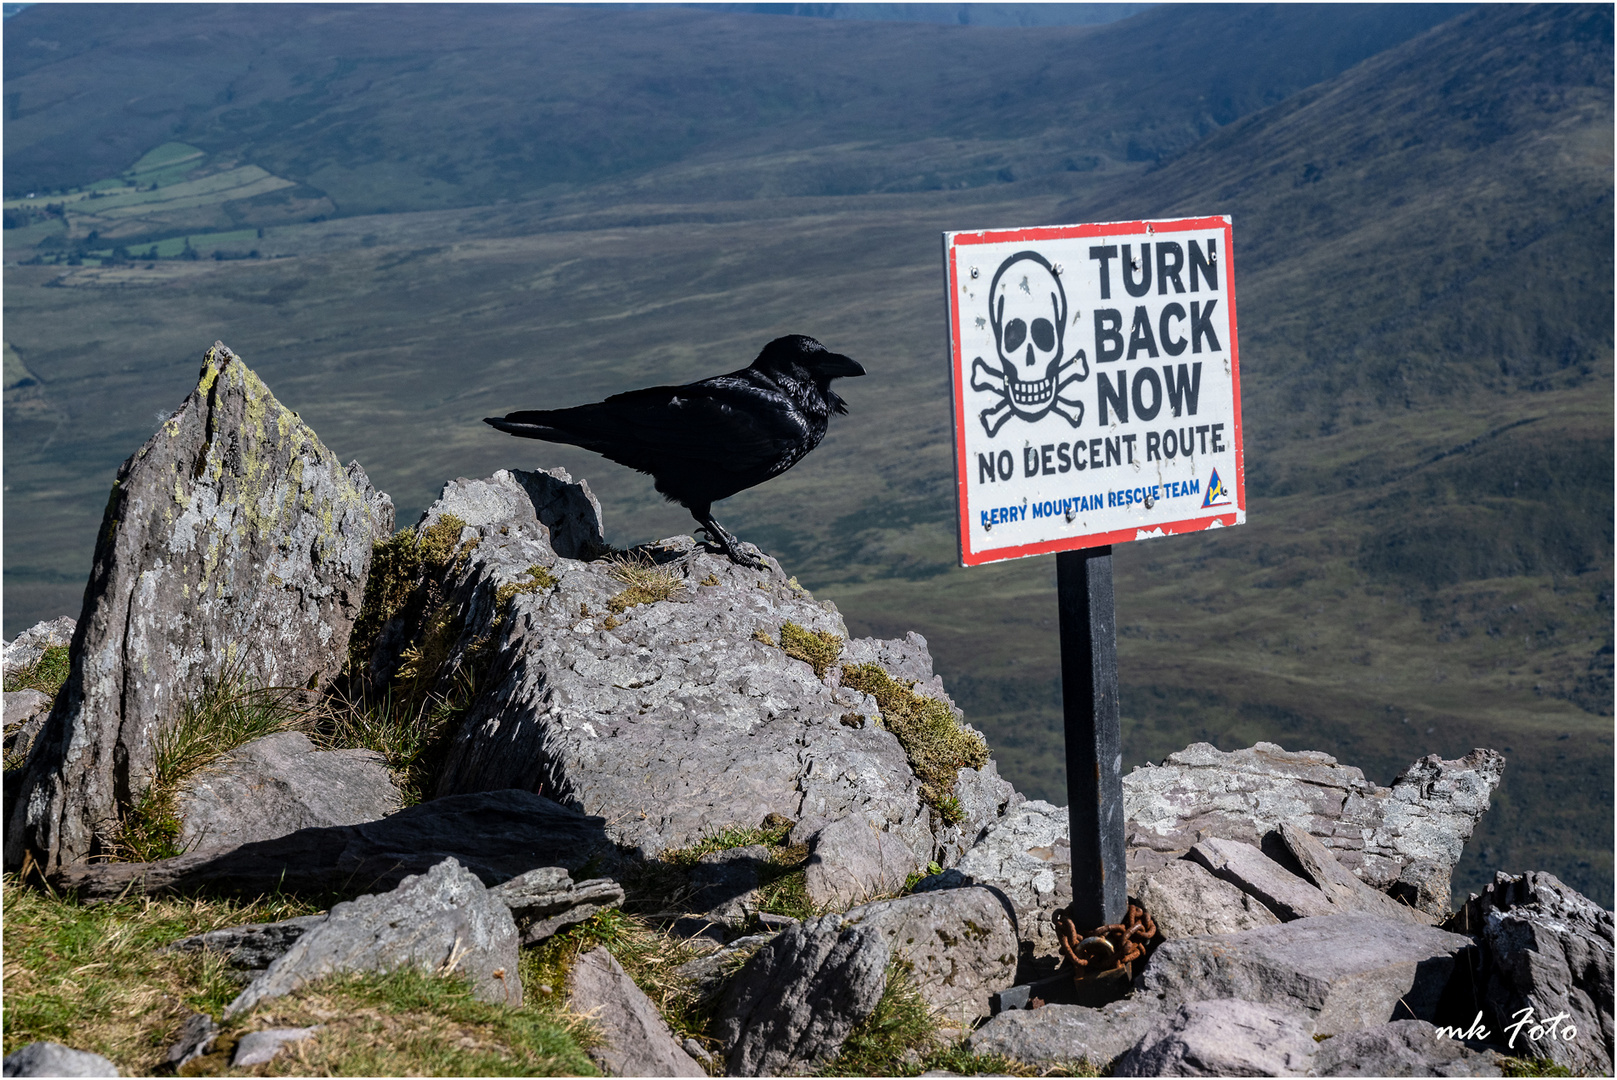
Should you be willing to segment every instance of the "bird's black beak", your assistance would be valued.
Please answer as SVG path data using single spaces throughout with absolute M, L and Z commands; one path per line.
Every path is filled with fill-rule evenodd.
M 832 378 L 862 376 L 867 373 L 861 364 L 842 354 L 831 353 L 816 359 L 815 369 L 822 377 Z

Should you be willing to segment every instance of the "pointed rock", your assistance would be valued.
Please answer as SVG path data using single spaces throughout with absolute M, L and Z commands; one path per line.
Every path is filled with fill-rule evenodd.
M 6 840 L 6 864 L 15 866 L 29 849 L 47 874 L 107 851 L 123 809 L 148 786 L 159 732 L 180 715 L 188 696 L 209 679 L 263 686 L 323 688 L 340 672 L 370 566 L 372 543 L 390 534 L 394 508 L 355 462 L 345 467 L 230 349 L 217 342 L 207 353 L 197 387 L 151 439 L 119 469 L 98 536 L 93 567 L 73 639 L 71 672 L 27 768 Z

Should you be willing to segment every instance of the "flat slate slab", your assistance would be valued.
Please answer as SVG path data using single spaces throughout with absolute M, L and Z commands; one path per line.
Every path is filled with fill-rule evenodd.
M 1432 1020 L 1457 964 L 1467 964 L 1466 953 L 1476 948 L 1470 938 L 1401 920 L 1359 915 L 1333 915 L 1308 918 L 1238 933 L 1171 940 L 1159 946 L 1135 981 L 1138 992 L 1157 995 L 1166 1004 L 1229 998 L 1277 1005 L 1311 1014 L 1320 1034 L 1334 1034 L 1378 1025 L 1399 1017 Z

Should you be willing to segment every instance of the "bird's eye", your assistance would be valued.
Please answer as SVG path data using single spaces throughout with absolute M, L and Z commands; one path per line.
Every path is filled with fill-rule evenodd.
M 1032 324 L 1032 337 L 1037 348 L 1041 351 L 1048 351 L 1053 348 L 1055 341 L 1054 328 L 1051 321 L 1041 318 L 1035 320 Z
M 1003 346 L 1005 353 L 1013 352 L 1019 348 L 1025 340 L 1027 335 L 1027 327 L 1023 320 L 1015 319 L 1005 325 L 1003 333 Z

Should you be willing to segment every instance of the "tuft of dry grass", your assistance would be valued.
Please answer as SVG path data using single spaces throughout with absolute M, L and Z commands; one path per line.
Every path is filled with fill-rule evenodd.
M 200 693 L 185 704 L 179 717 L 155 736 L 151 782 L 124 813 L 112 849 L 127 861 L 145 862 L 182 854 L 179 844 L 180 826 L 174 799 L 184 780 L 232 750 L 270 734 L 305 727 L 311 718 L 300 706 L 296 689 L 250 687 L 237 677 L 226 676 L 205 685 Z
M 627 587 L 607 600 L 607 606 L 612 615 L 621 615 L 631 607 L 667 600 L 684 588 L 684 581 L 678 572 L 657 565 L 644 556 L 625 555 L 611 559 L 611 575 Z
M 90 906 L 21 885 L 10 873 L 3 880 L 4 920 L 5 1054 L 36 1040 L 54 1041 L 107 1056 L 127 1075 L 151 1075 L 160 1065 L 172 1035 L 186 1015 L 195 1010 L 217 1016 L 241 987 L 217 953 L 161 953 L 161 947 L 179 938 L 245 922 L 275 921 L 313 912 L 314 907 L 290 897 L 274 897 L 245 903 L 231 900 L 141 898 Z

